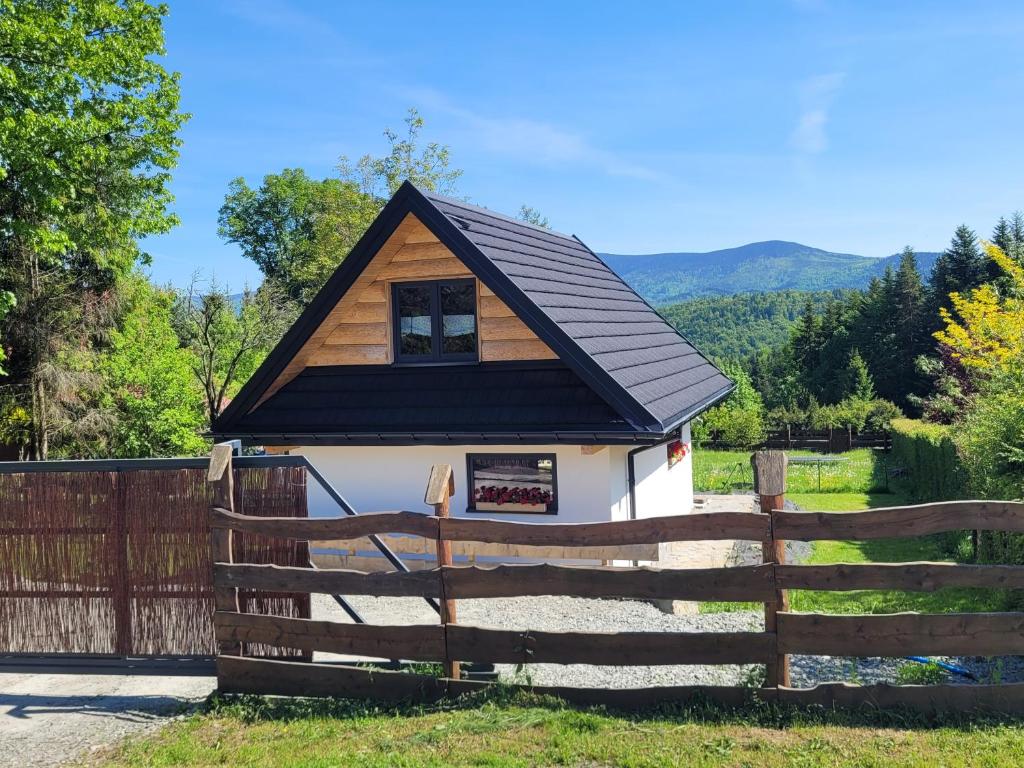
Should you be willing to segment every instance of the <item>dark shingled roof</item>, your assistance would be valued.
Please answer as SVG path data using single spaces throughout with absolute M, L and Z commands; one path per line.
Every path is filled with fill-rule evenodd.
M 494 435 L 504 436 L 556 432 L 562 433 L 630 435 L 633 429 L 569 368 L 558 361 L 539 361 L 435 366 L 336 366 L 308 367 L 256 410 L 239 418 L 233 429 L 243 433 L 283 429 L 296 435 L 340 434 L 381 440 L 427 434 L 442 436 L 452 433 L 477 436 L 482 440 Z
M 591 400 L 542 411 L 542 402 L 528 393 L 513 395 L 523 399 L 521 417 L 531 421 L 509 431 L 550 433 L 597 432 L 628 433 L 633 440 L 647 441 L 661 438 L 729 393 L 734 384 L 577 238 L 547 230 L 460 201 L 423 192 L 406 182 L 288 333 L 215 424 L 214 435 L 227 437 L 306 432 L 295 420 L 310 418 L 309 409 L 322 411 L 315 431 L 353 439 L 353 433 L 397 431 L 413 437 L 481 431 L 504 431 L 516 424 L 511 393 L 546 382 L 533 376 L 573 373 L 573 398 L 588 388 Z M 342 368 L 310 368 L 253 411 L 249 412 L 407 214 L 412 212 L 557 354 L 564 365 L 550 370 L 536 366 L 501 372 L 489 363 L 457 367 L 499 376 L 508 393 L 490 404 L 469 405 L 473 383 L 484 381 L 467 372 L 466 386 L 413 366 Z M 381 381 L 422 380 L 432 374 L 449 383 L 467 407 L 464 415 L 456 400 L 436 400 L 433 413 L 418 416 L 414 407 L 388 409 L 381 400 L 360 415 L 343 409 L 335 420 L 328 412 L 346 398 L 361 397 L 354 387 Z M 308 408 L 296 410 L 291 405 L 306 399 Z M 589 409 L 582 421 L 577 405 Z M 326 388 L 303 390 L 314 382 Z M 605 404 L 599 417 L 597 403 Z
M 462 233 L 530 298 L 537 308 L 559 327 L 663 425 L 731 386 L 731 382 L 701 353 L 577 238 L 544 229 L 453 199 L 425 193 L 425 197 L 462 229 Z

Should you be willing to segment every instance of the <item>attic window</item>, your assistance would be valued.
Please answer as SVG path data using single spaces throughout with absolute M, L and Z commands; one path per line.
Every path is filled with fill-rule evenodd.
M 476 288 L 474 280 L 453 280 L 449 281 L 415 282 L 397 283 L 392 286 L 392 294 L 395 360 L 402 364 L 458 362 L 477 360 Z

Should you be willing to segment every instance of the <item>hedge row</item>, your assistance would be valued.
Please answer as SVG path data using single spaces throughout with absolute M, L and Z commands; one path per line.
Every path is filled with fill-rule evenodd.
M 917 500 L 922 501 L 963 498 L 966 493 L 966 476 L 952 439 L 950 427 L 909 419 L 894 419 L 891 423 L 892 455 L 905 472 L 905 480 L 913 497 Z

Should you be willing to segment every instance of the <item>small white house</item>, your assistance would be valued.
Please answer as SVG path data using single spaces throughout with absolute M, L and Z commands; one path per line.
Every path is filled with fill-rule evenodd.
M 214 426 L 217 438 L 283 448 L 306 455 L 358 511 L 430 510 L 421 500 L 431 465 L 449 462 L 457 472 L 452 514 L 524 521 L 588 522 L 687 513 L 693 505 L 689 421 L 730 393 L 733 384 L 579 240 L 455 200 L 426 193 L 406 182 L 371 227 Z M 311 491 L 310 514 L 338 514 L 328 498 Z

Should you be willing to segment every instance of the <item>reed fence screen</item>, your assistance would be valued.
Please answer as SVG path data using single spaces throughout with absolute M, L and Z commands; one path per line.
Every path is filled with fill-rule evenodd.
M 0 475 L 0 654 L 71 654 L 133 656 L 212 655 L 216 652 L 209 516 L 211 494 L 206 479 L 206 460 L 199 459 L 182 468 L 166 467 L 175 461 L 153 463 L 164 468 L 142 469 L 146 462 L 130 462 L 132 469 L 104 470 L 88 469 L 103 463 L 75 462 L 82 469 L 45 471 L 6 467 Z M 297 466 L 252 466 L 254 459 L 235 469 L 235 504 L 250 517 L 306 517 L 306 470 Z M 297 566 L 308 565 L 308 549 L 293 542 L 248 534 L 237 538 L 233 555 L 248 562 Z M 248 613 L 309 617 L 309 595 L 248 590 L 241 593 L 241 604 Z
M 410 573 L 316 570 L 239 562 L 215 563 L 215 587 L 223 593 L 242 588 L 358 595 L 431 597 L 446 600 L 544 595 L 671 600 L 764 602 L 770 619 L 764 632 L 623 632 L 617 633 L 545 632 L 528 629 L 530 618 L 524 615 L 521 629 L 465 626 L 454 622 L 428 625 L 360 625 L 218 610 L 214 620 L 222 651 L 218 659 L 219 685 L 224 692 L 294 695 L 434 699 L 479 689 L 485 682 L 381 670 L 373 667 L 246 658 L 222 649 L 253 642 L 362 658 L 438 662 L 457 671 L 456 662 L 589 664 L 606 665 L 765 664 L 769 676 L 760 689 L 737 686 L 686 686 L 628 689 L 536 688 L 569 700 L 625 706 L 704 699 L 733 704 L 755 699 L 801 704 L 903 706 L 926 710 L 1024 710 L 1024 684 L 902 686 L 831 683 L 800 689 L 788 686 L 788 654 L 821 654 L 858 657 L 925 655 L 995 655 L 1024 653 L 1024 613 L 850 615 L 802 614 L 788 610 L 788 589 L 844 591 L 866 589 L 930 591 L 945 587 L 1024 588 L 1024 567 L 937 562 L 810 565 L 766 564 L 706 569 L 510 564 L 490 566 L 450 566 Z M 963 501 L 845 513 L 774 511 L 767 513 L 703 513 L 627 521 L 580 524 L 539 524 L 439 517 L 409 512 L 375 513 L 340 519 L 283 520 L 265 519 L 213 508 L 212 525 L 225 536 L 230 531 L 301 541 L 349 539 L 388 532 L 415 535 L 438 542 L 467 541 L 562 547 L 624 546 L 655 542 L 730 539 L 761 541 L 766 552 L 776 551 L 783 540 L 856 540 L 916 536 L 963 528 L 1024 532 L 1024 503 Z

